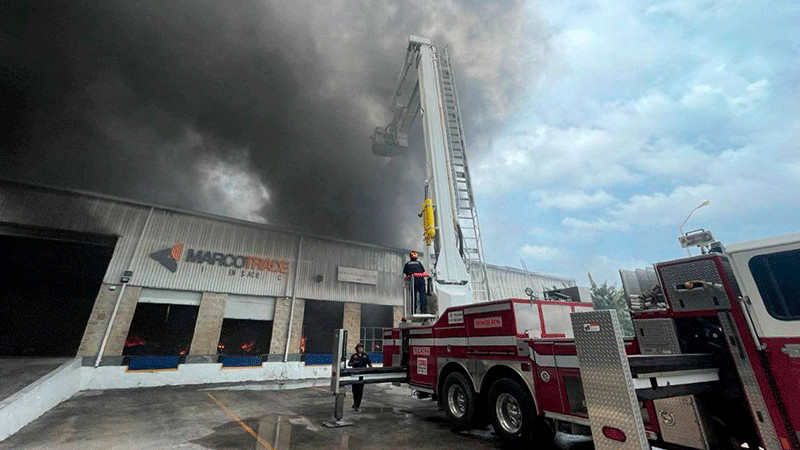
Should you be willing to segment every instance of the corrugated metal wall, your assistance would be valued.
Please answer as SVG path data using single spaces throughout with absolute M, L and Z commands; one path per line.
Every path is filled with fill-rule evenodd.
M 303 242 L 298 281 L 297 296 L 301 298 L 352 301 L 390 305 L 402 305 L 404 284 L 402 269 L 406 259 L 407 251 L 391 251 L 367 247 L 361 247 L 307 237 Z M 377 271 L 377 286 L 373 285 L 338 281 L 337 272 L 338 266 L 357 268 Z M 322 275 L 322 279 L 318 284 L 315 280 L 318 275 Z
M 104 279 L 105 283 L 118 284 L 123 271 L 129 268 L 135 271 L 130 284 L 149 288 L 220 292 L 235 294 L 282 297 L 291 295 L 295 274 L 297 270 L 297 297 L 307 299 L 346 301 L 402 306 L 403 296 L 402 268 L 408 251 L 296 234 L 253 223 L 148 205 L 93 194 L 39 187 L 0 180 L 0 221 L 18 224 L 99 234 L 118 236 L 117 245 Z M 488 270 L 492 299 L 524 297 L 524 289 L 530 286 L 539 296 L 545 288 L 575 286 L 574 280 L 533 273 L 526 275 L 522 270 L 489 265 Z M 289 262 L 288 274 L 268 270 L 250 271 L 223 266 L 186 261 L 189 249 L 194 251 L 215 252 Z M 364 284 L 338 281 L 337 270 L 339 266 L 377 271 L 377 285 Z M 178 245 L 184 244 L 176 269 L 173 273 L 151 257 L 152 253 Z M 302 239 L 300 263 L 296 262 L 298 247 Z
M 114 236 L 118 237 L 116 247 L 103 282 L 118 283 L 123 270 L 127 267 L 138 237 L 147 218 L 149 208 L 136 206 L 99 197 L 82 195 L 51 189 L 0 181 L 0 221 L 23 225 Z
M 547 275 L 531 272 L 526 272 L 515 268 L 487 265 L 487 269 L 490 286 L 491 296 L 493 300 L 509 298 L 528 298 L 525 294 L 525 288 L 530 287 L 538 298 L 543 298 L 543 291 L 551 289 L 555 286 L 558 288 L 575 286 L 575 280 L 567 278 Z
M 291 295 L 289 290 L 299 236 L 262 229 L 257 226 L 248 226 L 163 210 L 154 210 L 153 215 L 143 236 L 140 246 L 133 259 L 131 284 L 158 288 L 218 292 L 265 296 L 282 296 Z M 256 257 L 261 259 L 290 262 L 289 273 L 284 274 L 267 270 L 249 270 L 215 264 L 193 262 L 187 259 L 190 252 L 206 252 Z M 149 256 L 155 252 L 182 244 L 182 251 L 174 273 Z

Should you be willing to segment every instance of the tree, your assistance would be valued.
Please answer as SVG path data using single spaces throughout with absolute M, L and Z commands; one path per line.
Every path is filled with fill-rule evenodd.
M 609 285 L 606 280 L 600 285 L 596 284 L 589 272 L 590 289 L 591 296 L 595 309 L 602 310 L 607 309 L 616 310 L 617 312 L 622 331 L 624 336 L 629 337 L 634 336 L 634 330 L 630 314 L 629 306 L 624 296 L 623 290 L 617 288 L 615 284 Z

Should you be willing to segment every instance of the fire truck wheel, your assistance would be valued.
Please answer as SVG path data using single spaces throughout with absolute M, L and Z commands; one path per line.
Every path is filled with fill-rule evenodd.
M 528 392 L 516 381 L 506 378 L 502 378 L 493 384 L 489 393 L 488 409 L 493 428 L 498 436 L 504 441 L 516 447 L 528 446 L 535 442 L 540 443 L 552 441 L 554 434 L 546 422 L 534 414 L 535 409 L 533 402 Z
M 476 404 L 477 398 L 469 382 L 465 376 L 455 372 L 448 375 L 445 380 L 443 387 L 442 396 L 445 413 L 449 421 L 458 428 L 467 428 L 472 425 L 476 417 Z

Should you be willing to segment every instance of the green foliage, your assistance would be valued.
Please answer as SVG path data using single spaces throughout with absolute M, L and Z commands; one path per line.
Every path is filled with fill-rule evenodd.
M 629 307 L 624 297 L 624 293 L 622 289 L 618 289 L 615 284 L 609 285 L 606 280 L 600 285 L 596 284 L 590 273 L 588 275 L 590 283 L 590 292 L 593 303 L 596 309 L 600 310 L 605 309 L 617 310 L 619 320 L 624 336 L 629 337 L 634 336 L 634 331 L 631 319 Z

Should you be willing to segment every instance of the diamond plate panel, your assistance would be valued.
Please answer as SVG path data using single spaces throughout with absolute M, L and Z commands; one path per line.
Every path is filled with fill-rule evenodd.
M 649 449 L 638 400 L 636 396 L 618 319 L 615 311 L 604 310 L 572 313 L 571 318 L 577 349 L 582 380 L 595 448 L 599 450 L 629 450 Z M 601 430 L 605 427 L 612 427 L 623 431 L 628 438 L 624 443 L 606 438 Z
M 643 319 L 633 320 L 633 324 L 642 355 L 643 354 L 676 354 L 681 353 L 680 347 L 674 320 L 670 318 L 660 318 L 658 319 Z
M 730 302 L 726 293 L 722 287 L 722 279 L 713 259 L 702 259 L 678 264 L 658 267 L 666 294 L 673 310 L 678 311 L 698 311 L 724 309 L 730 309 Z M 688 281 L 698 280 L 713 284 L 720 288 L 697 288 L 689 290 L 679 289 L 677 287 Z
M 722 312 L 718 315 L 728 349 L 734 361 L 737 372 L 742 383 L 753 418 L 763 442 L 767 450 L 783 449 L 778 439 L 765 402 L 748 357 L 743 346 L 741 337 L 736 329 L 734 320 L 730 312 Z
M 654 400 L 654 404 L 661 431 L 662 438 L 665 442 L 696 449 L 709 449 L 706 429 L 693 396 L 681 396 Z

